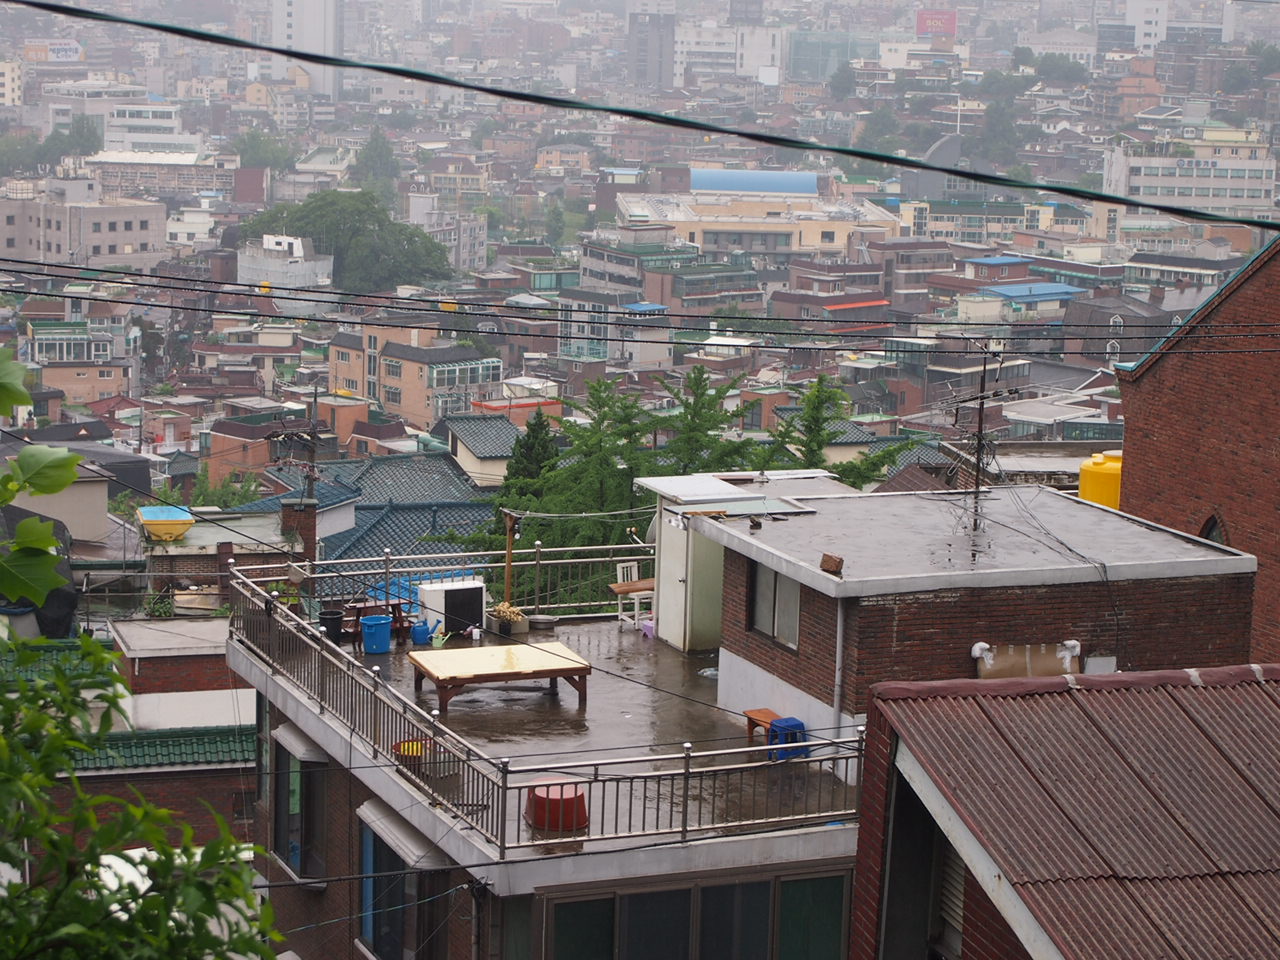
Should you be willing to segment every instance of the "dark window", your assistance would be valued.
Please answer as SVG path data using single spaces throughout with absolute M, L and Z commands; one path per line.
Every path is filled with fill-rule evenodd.
M 557 904 L 554 913 L 555 931 L 554 960 L 613 960 L 614 899 L 610 897 L 605 899 L 581 901 Z
M 15 225 L 15 215 L 6 215 L 5 221 L 7 225 L 11 226 Z
M 102 225 L 100 222 L 92 223 L 91 232 L 96 233 L 102 232 Z
M 406 907 L 406 878 L 404 861 L 367 825 L 362 824 L 360 830 L 361 872 L 366 875 L 360 885 L 360 936 L 365 945 L 381 960 L 402 960 Z M 394 874 L 390 876 L 366 876 L 370 874 Z
M 299 876 L 322 876 L 324 871 L 324 829 L 326 809 L 324 783 L 325 764 L 304 762 L 291 754 L 283 745 L 277 743 L 274 752 L 274 824 L 273 851 Z
M 102 250 L 101 245 L 93 245 L 91 248 L 92 255 L 100 255 Z
M 139 229 L 144 231 L 149 229 L 149 220 L 139 220 Z
M 123 229 L 128 232 L 133 230 L 133 221 L 124 221 Z
M 10 237 L 6 239 L 5 244 L 6 248 L 15 248 L 16 244 L 15 238 Z
M 108 254 L 117 254 L 117 245 L 111 243 L 108 247 Z
M 794 648 L 798 646 L 799 604 L 800 587 L 798 582 L 782 575 L 760 563 L 752 562 L 750 585 L 750 627 L 756 631 L 770 637 L 787 646 Z
M 116 232 L 118 225 L 116 221 L 108 222 L 108 232 Z
M 1198 535 L 1203 539 L 1224 545 L 1228 544 L 1225 526 L 1217 515 L 1213 515 L 1206 520 L 1201 529 Z

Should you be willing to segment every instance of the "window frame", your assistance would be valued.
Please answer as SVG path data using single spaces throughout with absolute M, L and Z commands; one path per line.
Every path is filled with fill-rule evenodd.
M 757 561 L 749 560 L 750 565 L 747 584 L 748 592 L 746 611 L 748 629 L 789 650 L 799 650 L 800 583 Z M 780 617 L 786 619 L 780 626 Z
M 279 728 L 273 732 L 272 761 L 274 780 L 272 785 L 271 852 L 297 878 L 322 877 L 325 873 L 326 816 L 328 808 L 326 801 L 326 778 L 328 760 L 318 748 L 303 746 L 307 742 L 299 733 L 287 734 L 282 731 L 292 728 Z

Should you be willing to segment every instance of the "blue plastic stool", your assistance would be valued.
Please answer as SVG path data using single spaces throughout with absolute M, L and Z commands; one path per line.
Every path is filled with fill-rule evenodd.
M 786 744 L 801 744 L 807 740 L 806 728 L 802 721 L 794 717 L 782 717 L 772 721 L 768 730 L 768 745 L 781 747 L 768 752 L 769 759 L 788 759 L 794 757 L 808 757 L 811 753 L 807 746 L 782 747 Z

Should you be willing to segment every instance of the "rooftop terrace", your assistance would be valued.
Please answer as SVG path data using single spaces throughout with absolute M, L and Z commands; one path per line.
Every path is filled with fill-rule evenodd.
M 479 642 L 452 636 L 445 648 L 558 641 L 591 664 L 585 704 L 570 690 L 551 696 L 547 680 L 477 684 L 455 694 L 442 717 L 431 682 L 415 693 L 410 650 L 427 648 L 395 643 L 387 654 L 350 653 L 323 641 L 314 621 L 268 598 L 260 586 L 281 577 L 277 568 L 236 569 L 232 574 L 231 664 L 241 673 L 287 681 L 351 747 L 373 757 L 465 827 L 467 840 L 499 858 L 518 851 L 544 852 L 550 838 L 529 826 L 522 816 L 531 789 L 557 783 L 575 786 L 585 793 L 590 826 L 564 839 L 608 850 L 636 837 L 696 838 L 849 821 L 856 817 L 861 751 L 858 737 L 830 741 L 815 730 L 804 756 L 786 757 L 746 738 L 745 717 L 717 706 L 713 656 L 688 656 L 615 620 L 617 606 L 606 584 L 616 579 L 617 550 L 598 550 L 593 558 L 532 558 L 533 551 L 518 551 L 514 572 L 519 605 L 563 614 L 554 628 L 510 639 L 488 634 Z M 375 582 L 440 572 L 440 557 L 399 557 L 316 565 L 316 576 Z M 498 558 L 472 557 L 466 569 L 478 577 L 501 575 Z

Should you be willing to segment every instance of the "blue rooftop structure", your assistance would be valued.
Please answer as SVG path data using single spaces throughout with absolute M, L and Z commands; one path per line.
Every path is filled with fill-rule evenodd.
M 629 312 L 654 314 L 659 313 L 666 312 L 668 309 L 667 305 L 650 302 L 638 302 L 625 305 L 621 308 Z
M 1006 266 L 1010 265 L 1031 262 L 1026 258 L 1015 256 L 988 256 L 968 259 L 963 262 L 987 266 Z
M 691 168 L 690 173 L 691 190 L 818 195 L 818 174 L 812 172 L 790 171 L 737 170 L 706 168 Z
M 1085 289 L 1062 283 L 1043 282 L 1045 283 L 1012 284 L 982 287 L 979 292 L 988 295 L 998 296 L 1003 299 L 1025 303 L 1070 299 L 1079 294 L 1086 293 Z

